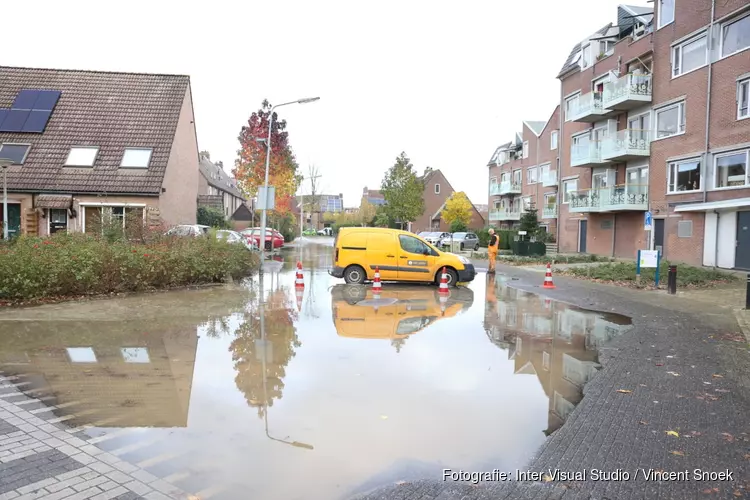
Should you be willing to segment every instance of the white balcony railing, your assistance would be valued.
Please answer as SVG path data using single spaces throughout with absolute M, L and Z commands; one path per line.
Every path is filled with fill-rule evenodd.
M 626 160 L 650 155 L 650 131 L 638 129 L 625 129 L 605 138 L 602 145 L 601 158 L 608 161 L 617 160 Z
M 543 207 L 543 213 L 542 211 L 543 218 L 549 219 L 550 218 L 557 218 L 557 207 L 556 203 L 552 204 L 548 204 Z
M 648 74 L 627 74 L 615 80 L 605 83 L 604 88 L 602 102 L 603 106 L 607 108 L 628 109 L 644 103 L 652 102 L 652 75 Z
M 571 110 L 571 121 L 592 121 L 603 115 L 610 113 L 603 105 L 602 92 L 590 92 L 586 94 L 580 95 L 577 101 L 577 106 Z
M 520 209 L 510 208 L 499 208 L 491 210 L 489 216 L 491 221 L 506 221 L 511 220 L 513 221 L 520 220 L 521 214 Z
M 500 189 L 501 191 L 500 184 L 498 183 L 490 183 L 490 195 L 492 196 L 496 195 L 500 195 Z
M 602 153 L 602 143 L 599 141 L 589 141 L 584 143 L 571 145 L 571 167 L 582 166 L 597 165 L 609 162 L 603 160 Z
M 511 181 L 504 181 L 500 183 L 500 190 L 499 195 L 514 194 L 520 194 L 522 190 L 522 184 Z
M 541 179 L 542 181 L 543 187 L 552 187 L 558 185 L 558 179 L 556 170 L 549 170 L 542 173 Z
M 646 211 L 648 208 L 648 185 L 640 185 L 629 184 L 625 185 L 619 185 L 612 187 L 587 189 L 576 191 L 570 194 L 570 211 L 579 213 L 594 212 L 623 211 Z

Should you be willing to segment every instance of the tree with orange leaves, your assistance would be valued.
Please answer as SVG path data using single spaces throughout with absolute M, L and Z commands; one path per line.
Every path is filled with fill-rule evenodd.
M 267 139 L 269 122 L 272 105 L 265 99 L 261 108 L 250 116 L 247 125 L 243 126 L 239 136 L 240 147 L 233 172 L 239 186 L 248 197 L 255 197 L 259 188 L 264 184 L 267 147 L 265 142 L 260 142 L 256 139 Z M 294 196 L 303 177 L 298 174 L 298 165 L 290 146 L 285 120 L 278 120 L 278 114 L 274 112 L 271 140 L 271 158 L 269 168 L 269 186 L 274 186 L 276 195 L 275 211 L 276 215 L 288 215 L 293 207 Z

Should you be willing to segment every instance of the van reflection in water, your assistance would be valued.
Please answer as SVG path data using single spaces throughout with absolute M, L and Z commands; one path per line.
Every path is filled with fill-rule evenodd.
M 565 420 L 582 398 L 582 388 L 596 373 L 600 367 L 597 352 L 599 345 L 608 341 L 632 328 L 630 319 L 619 315 L 599 313 L 582 309 L 535 294 L 526 292 L 507 286 L 502 278 L 488 275 L 486 285 L 486 301 L 484 319 L 484 328 L 491 342 L 508 353 L 508 358 L 515 361 L 515 375 L 536 375 L 549 400 L 548 427 L 544 432 L 547 436 L 561 427 Z

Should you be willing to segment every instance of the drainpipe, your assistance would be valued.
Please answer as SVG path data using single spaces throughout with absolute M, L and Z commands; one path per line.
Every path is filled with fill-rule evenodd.
M 616 237 L 616 213 L 613 213 L 612 221 L 613 223 L 613 227 L 612 246 L 611 257 L 613 258 L 615 257 Z
M 561 159 L 556 164 L 556 172 L 558 179 L 558 190 L 556 196 L 557 206 L 556 204 L 557 217 L 555 238 L 559 254 L 560 246 L 560 230 L 562 222 L 562 197 L 564 194 L 562 191 L 562 170 L 561 151 L 563 150 L 564 138 L 563 130 L 564 116 L 564 107 L 563 103 L 564 101 L 563 86 L 561 81 L 560 84 L 560 108 L 558 114 L 558 148 L 557 159 Z
M 706 174 L 710 171 L 708 162 L 709 158 L 710 119 L 711 103 L 713 52 L 714 20 L 715 14 L 716 0 L 712 0 L 711 5 L 711 17 L 708 32 L 707 43 L 708 65 L 707 87 L 706 98 L 707 96 L 706 109 L 705 132 L 704 154 L 703 169 Z M 702 185 L 702 202 L 706 204 L 707 196 L 708 175 L 702 175 L 701 183 Z M 701 262 L 705 257 L 705 245 L 703 245 Z M 717 242 L 716 244 L 718 248 L 718 214 L 717 217 Z M 714 260 L 714 269 L 718 258 L 717 253 Z M 704 218 L 704 228 L 705 226 L 705 216 Z
M 713 211 L 716 216 L 716 220 L 715 243 L 715 254 L 713 266 L 713 269 L 716 270 L 718 262 L 719 235 L 719 231 L 720 213 L 717 209 Z

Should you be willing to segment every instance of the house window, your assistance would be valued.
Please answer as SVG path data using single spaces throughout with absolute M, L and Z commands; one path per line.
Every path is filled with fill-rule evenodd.
M 121 164 L 121 167 L 130 168 L 148 168 L 153 149 L 139 148 L 126 148 L 124 152 Z
M 434 193 L 436 194 L 440 194 L 440 184 L 437 184 L 437 182 L 434 186 Z
M 565 103 L 565 120 L 570 121 L 572 116 L 577 112 L 580 93 L 577 93 L 576 95 L 566 98 Z
M 551 150 L 556 150 L 558 147 L 558 131 L 556 130 L 551 132 L 550 140 L 551 144 Z
M 528 169 L 527 174 L 527 180 L 528 184 L 534 184 L 538 182 L 538 171 L 537 167 L 532 167 Z
M 514 186 L 521 186 L 522 182 L 522 171 L 521 169 L 517 169 L 512 172 L 512 182 Z
M 750 101 L 750 78 L 742 81 L 738 82 L 738 95 L 737 99 L 738 105 L 738 119 L 741 119 L 750 117 L 749 103 Z
M 549 371 L 550 367 L 550 357 L 549 353 L 545 352 L 543 352 L 543 368 L 545 371 Z
M 745 49 L 750 48 L 750 13 L 744 17 L 722 26 L 721 51 L 722 57 L 728 56 Z
M 529 154 L 529 145 L 528 141 L 524 141 L 523 144 L 523 157 L 524 159 L 528 158 Z
M 22 165 L 26 158 L 31 145 L 23 144 L 9 144 L 0 144 L 0 158 L 11 160 L 13 165 Z
M 150 360 L 147 348 L 137 347 L 133 348 L 122 348 L 121 353 L 123 360 L 127 363 L 149 363 Z
M 74 363 L 96 363 L 97 359 L 93 348 L 89 347 L 72 347 L 70 348 L 66 348 L 67 353 L 71 362 Z
M 573 179 L 571 180 L 563 181 L 563 195 L 562 204 L 568 204 L 572 196 L 577 190 L 577 179 Z
M 658 28 L 665 26 L 673 22 L 675 17 L 675 0 L 659 0 L 658 17 Z
M 124 231 L 129 229 L 129 225 L 143 220 L 144 208 L 140 207 L 110 206 L 103 207 L 99 206 L 84 206 L 83 209 L 84 218 L 83 223 L 84 227 L 83 231 L 88 234 L 104 234 L 106 231 L 120 229 Z
M 501 183 L 505 183 L 509 181 L 509 175 L 507 172 L 501 174 Z
M 672 69 L 673 78 L 682 75 L 699 68 L 707 64 L 707 38 L 705 34 L 674 47 L 673 46 Z
M 554 210 L 556 205 L 556 201 L 557 195 L 553 193 L 546 193 L 548 194 L 544 194 L 544 205 L 545 209 L 550 210 Z
M 523 203 L 523 210 L 526 211 L 530 210 L 532 205 L 532 197 L 530 196 L 526 196 L 528 197 L 523 197 L 522 201 Z
M 662 138 L 680 134 L 685 132 L 685 104 L 684 101 L 656 110 L 656 138 Z
M 539 167 L 539 182 L 545 182 L 549 176 L 550 172 L 550 166 L 551 165 L 547 164 Z
M 750 185 L 750 180 L 748 176 L 748 167 L 750 150 L 743 150 L 745 151 L 735 152 L 715 157 L 715 188 L 740 187 L 745 187 Z
M 582 64 L 582 68 L 586 68 L 591 65 L 591 44 L 584 46 L 582 52 L 582 58 L 581 60 Z
M 65 163 L 66 166 L 85 167 L 93 167 L 98 151 L 99 147 L 72 147 Z
M 668 192 L 672 193 L 696 191 L 700 190 L 700 179 L 701 163 L 699 159 L 693 159 L 691 160 L 686 160 L 670 163 L 668 169 Z

